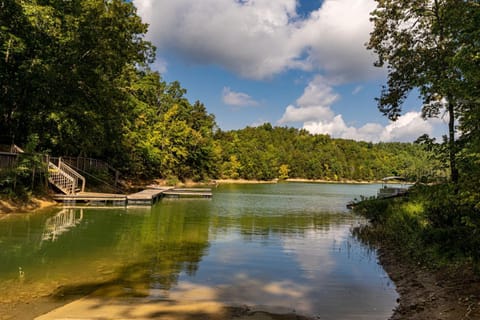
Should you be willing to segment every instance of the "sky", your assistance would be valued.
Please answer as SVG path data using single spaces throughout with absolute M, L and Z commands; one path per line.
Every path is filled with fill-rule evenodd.
M 375 99 L 386 82 L 386 70 L 372 66 L 376 56 L 364 46 L 373 27 L 368 15 L 375 7 L 375 0 L 133 0 L 143 21 L 150 25 L 146 38 L 157 47 L 157 58 L 151 69 L 159 71 L 166 82 L 179 81 L 187 91 L 187 98 L 192 102 L 199 100 L 206 106 L 208 112 L 215 115 L 218 126 L 223 130 L 241 129 L 247 126 L 257 126 L 267 122 L 273 125 L 303 128 L 314 134 L 328 134 L 333 137 L 375 142 L 409 142 L 426 133 L 434 137 L 441 137 L 447 130 L 447 118 L 430 119 L 426 121 L 421 118 L 421 103 L 413 93 L 403 106 L 403 115 L 395 122 L 390 121 L 378 111 Z

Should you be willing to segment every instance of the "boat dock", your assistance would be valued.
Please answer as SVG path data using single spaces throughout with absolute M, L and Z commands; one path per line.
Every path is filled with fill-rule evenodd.
M 192 197 L 211 198 L 212 196 L 212 192 L 210 188 L 182 188 L 180 189 L 171 189 L 164 192 L 163 193 L 165 196 L 170 197 L 176 198 L 187 197 Z
M 100 193 L 88 192 L 80 192 L 73 194 L 57 194 L 53 196 L 53 200 L 64 203 L 87 203 L 93 205 L 103 204 L 122 205 L 152 205 L 161 198 L 165 197 L 182 198 L 186 197 L 205 198 L 211 198 L 213 194 L 210 188 L 182 188 L 150 186 L 143 190 L 129 195 L 119 194 Z
M 58 202 L 67 203 L 65 204 L 79 202 L 79 203 L 102 204 L 125 205 L 127 200 L 127 196 L 120 194 L 103 193 L 87 192 L 80 192 L 73 194 L 55 194 L 53 197 L 54 200 Z
M 138 205 L 138 204 L 145 205 L 143 204 L 149 205 L 154 203 L 167 191 L 173 189 L 168 187 L 163 188 L 159 187 L 152 187 L 154 188 L 149 188 L 133 194 L 127 196 L 127 204 Z

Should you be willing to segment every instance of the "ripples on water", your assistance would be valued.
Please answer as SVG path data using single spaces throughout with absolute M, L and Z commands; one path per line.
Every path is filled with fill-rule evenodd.
M 226 185 L 215 190 L 212 200 L 163 200 L 151 208 L 58 208 L 42 213 L 12 216 L 0 221 L 0 283 L 3 289 L 0 295 L 0 304 L 36 298 L 47 295 L 62 296 L 86 294 L 96 290 L 96 294 L 102 296 L 138 296 L 153 299 L 212 300 L 235 304 L 262 305 L 292 310 L 327 319 L 387 319 L 395 305 L 397 294 L 382 268 L 378 264 L 375 252 L 352 237 L 350 229 L 366 221 L 346 211 L 345 204 L 356 196 L 375 194 L 379 185 L 351 185 L 290 183 L 270 185 Z

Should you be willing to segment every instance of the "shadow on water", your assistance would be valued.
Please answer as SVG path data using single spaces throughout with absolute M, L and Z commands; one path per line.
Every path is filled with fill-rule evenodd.
M 114 297 L 146 297 L 152 288 L 168 290 L 177 283 L 179 272 L 194 274 L 198 268 L 198 264 L 208 249 L 209 216 L 205 213 L 189 214 L 185 212 L 173 212 L 167 207 L 160 212 L 149 209 L 140 210 L 136 209 L 128 210 L 123 209 L 97 210 L 87 208 L 69 209 L 69 214 L 65 214 L 65 209 L 39 216 L 20 216 L 0 225 L 0 243 L 2 263 L 0 267 L 0 282 L 5 283 L 5 289 L 0 296 L 0 303 L 11 303 L 34 300 L 41 296 L 49 295 L 57 301 L 69 301 L 75 298 L 95 292 L 96 296 L 109 298 Z M 22 273 L 19 280 L 18 267 Z

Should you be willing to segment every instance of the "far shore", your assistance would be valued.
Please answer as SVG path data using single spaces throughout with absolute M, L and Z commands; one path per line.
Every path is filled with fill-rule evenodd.
M 217 184 L 272 184 L 281 182 L 304 183 L 318 183 L 341 184 L 378 184 L 383 182 L 380 180 L 373 180 L 369 181 L 365 180 L 335 180 L 313 179 L 293 178 L 289 178 L 284 180 L 277 179 L 269 180 L 256 180 L 234 179 L 218 179 L 212 180 L 212 184 L 216 183 Z
M 294 183 L 317 183 L 340 184 L 379 184 L 383 181 L 375 180 L 370 181 L 364 180 L 341 180 L 337 181 L 333 180 L 313 179 L 290 178 L 283 180 L 276 179 L 268 180 L 258 180 L 236 179 L 213 179 L 208 182 L 194 182 L 190 180 L 177 183 L 175 187 L 190 187 L 213 186 L 217 186 L 223 184 L 273 184 L 281 182 Z M 3 215 L 15 213 L 29 213 L 59 204 L 53 200 L 48 196 L 33 197 L 27 201 L 23 201 L 7 199 L 0 199 L 0 217 Z M 168 182 L 165 180 L 153 180 L 156 185 L 168 186 Z M 144 183 L 134 188 L 148 188 L 148 183 Z

